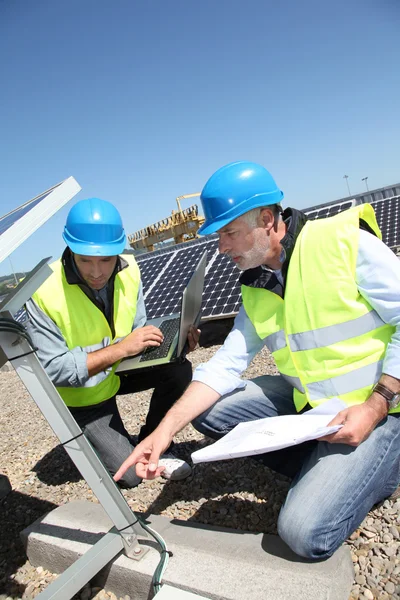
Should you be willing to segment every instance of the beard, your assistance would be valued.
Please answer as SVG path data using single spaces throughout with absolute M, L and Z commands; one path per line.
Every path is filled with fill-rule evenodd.
M 234 261 L 235 265 L 240 271 L 244 271 L 250 269 L 256 268 L 265 263 L 266 257 L 270 247 L 269 241 L 265 240 L 257 240 L 256 238 L 254 245 L 250 250 L 243 252 L 235 258 L 239 259 Z M 233 258 L 230 254 L 230 257 L 233 261 Z

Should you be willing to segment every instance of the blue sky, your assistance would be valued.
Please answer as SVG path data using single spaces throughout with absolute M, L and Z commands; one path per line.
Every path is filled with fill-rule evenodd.
M 1 215 L 72 174 L 84 189 L 75 199 L 95 196 L 112 201 L 119 208 L 128 234 L 169 215 L 179 195 L 199 191 L 213 171 L 231 160 L 244 159 L 264 163 L 285 193 L 285 204 L 301 208 L 347 196 L 344 174 L 348 174 L 352 194 L 365 190 L 361 177 L 367 176 L 370 189 L 400 182 L 400 111 L 399 42 L 400 6 L 396 0 L 337 0 L 330 4 L 316 0 L 201 0 L 147 0 L 67 0 L 0 0 L 0 165 Z M 74 200 L 10 256 L 15 270 L 29 270 L 45 255 L 59 256 L 64 247 L 61 234 L 68 209 Z M 0 274 L 11 271 L 8 259 L 0 267 Z

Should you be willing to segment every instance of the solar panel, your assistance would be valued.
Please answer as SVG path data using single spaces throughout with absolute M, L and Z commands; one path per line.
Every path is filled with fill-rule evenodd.
M 217 249 L 212 262 L 207 273 L 203 295 L 202 318 L 209 318 L 226 317 L 237 314 L 241 303 L 241 291 L 239 281 L 240 273 L 230 258 L 223 254 L 219 254 Z
M 0 220 L 0 263 L 35 231 L 60 209 L 66 203 L 79 192 L 81 188 L 73 177 L 69 178 L 47 190 L 38 196 L 18 207 L 4 216 Z
M 385 199 L 371 203 L 375 212 L 378 224 L 381 230 L 383 240 L 390 248 L 394 249 L 400 246 L 400 195 L 389 199 Z
M 306 209 L 303 211 L 307 216 L 311 220 L 332 216 L 350 208 L 355 205 L 354 201 L 350 200 L 335 204 L 328 206 L 324 206 L 310 210 L 311 209 Z
M 207 260 L 209 265 L 217 250 L 217 242 L 214 235 L 213 238 L 207 237 L 195 242 L 171 247 L 161 251 L 155 256 L 152 254 L 140 255 L 136 257 L 141 272 L 145 277 L 143 284 L 146 311 L 148 318 L 157 318 L 179 311 L 182 293 L 203 252 L 207 249 Z M 206 274 L 205 285 L 207 280 Z
M 391 248 L 395 248 L 400 246 L 400 196 L 390 197 L 384 197 L 371 203 L 375 211 L 378 224 L 381 230 L 384 243 Z M 303 211 L 311 220 L 332 216 L 355 205 L 356 201 L 347 200 L 330 206 L 313 207 L 312 209 L 306 209 Z M 386 195 L 388 194 L 378 193 L 373 193 L 373 197 Z M 391 190 L 388 188 L 385 189 L 387 193 Z
M 136 257 L 137 261 L 140 262 L 140 266 L 141 278 L 143 287 L 144 295 L 148 292 L 151 286 L 156 282 L 157 278 L 157 274 L 161 274 L 166 264 L 171 258 L 171 254 L 165 254 L 161 256 L 150 257 L 146 260 L 139 261 L 138 257 Z

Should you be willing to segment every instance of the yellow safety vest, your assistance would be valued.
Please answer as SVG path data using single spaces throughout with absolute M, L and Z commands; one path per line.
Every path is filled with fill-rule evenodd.
M 105 347 L 126 336 L 131 332 L 136 312 L 137 300 L 140 283 L 140 271 L 133 256 L 124 255 L 124 259 L 128 262 L 129 266 L 118 272 L 114 279 L 113 319 L 115 332 L 114 336 L 104 314 L 87 296 L 78 285 L 68 283 L 60 259 L 51 265 L 53 272 L 32 297 L 39 307 L 59 328 L 70 350 L 76 347 L 81 347 L 88 353 Z M 56 387 L 67 406 L 79 407 L 97 404 L 114 396 L 119 389 L 120 379 L 115 373 L 117 364 L 89 378 L 83 387 Z
M 267 290 L 242 285 L 243 305 L 259 336 L 272 353 L 281 374 L 294 388 L 294 399 L 296 410 L 300 411 L 308 404 L 314 407 L 333 397 L 338 397 L 349 405 L 360 404 L 367 400 L 382 373 L 382 366 L 387 347 L 395 328 L 383 322 L 377 313 L 359 293 L 355 277 L 359 240 L 359 222 L 362 218 L 381 240 L 381 234 L 371 205 L 363 204 L 329 218 L 307 222 L 298 236 L 289 264 L 284 299 Z M 399 406 L 389 412 L 400 412 Z

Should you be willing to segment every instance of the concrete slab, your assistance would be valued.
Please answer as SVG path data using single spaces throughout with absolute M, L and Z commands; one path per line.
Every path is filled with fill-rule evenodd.
M 328 560 L 321 562 L 309 562 L 298 557 L 276 536 L 250 533 L 231 529 L 207 526 L 193 522 L 172 520 L 157 515 L 146 518 L 146 523 L 162 535 L 173 554 L 163 579 L 163 583 L 214 600 L 277 600 L 348 600 L 354 575 L 349 549 L 343 546 Z M 77 501 L 58 507 L 43 518 L 38 520 L 21 533 L 30 563 L 56 573 L 62 572 L 79 557 L 107 531 L 111 528 L 112 524 L 100 505 L 84 501 Z M 160 557 L 153 539 L 145 542 L 151 548 L 139 563 L 122 554 L 97 575 L 94 585 L 99 585 L 121 597 L 128 594 L 136 600 L 147 600 L 151 595 L 151 579 Z
M 7 496 L 9 492 L 11 492 L 12 488 L 9 480 L 7 476 L 0 474 L 0 501 Z

